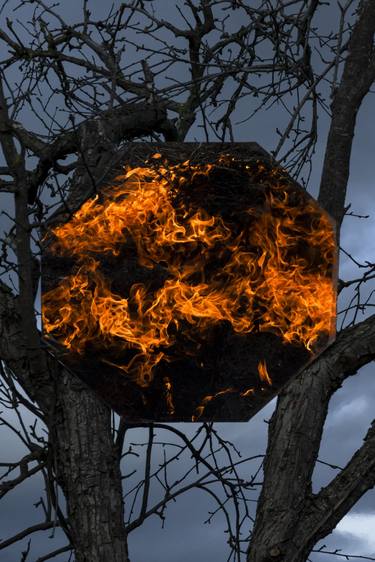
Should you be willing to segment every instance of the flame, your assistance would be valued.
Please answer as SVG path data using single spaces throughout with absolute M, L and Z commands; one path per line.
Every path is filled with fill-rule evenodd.
M 233 392 L 238 393 L 242 397 L 248 397 L 253 395 L 256 391 L 255 387 L 251 387 L 245 390 L 241 391 L 232 387 L 229 387 L 225 389 L 218 392 L 213 395 L 208 395 L 203 398 L 200 403 L 196 408 L 195 413 L 192 417 L 193 422 L 198 420 L 203 414 L 206 408 L 208 403 L 220 396 L 229 393 Z M 269 374 L 267 370 L 266 362 L 264 359 L 259 362 L 258 367 L 258 372 L 260 380 L 267 383 L 268 385 L 272 386 L 272 381 Z M 260 390 L 264 390 L 263 388 Z
M 245 397 L 253 395 L 255 393 L 255 389 L 256 388 L 252 387 L 247 389 L 246 390 L 241 392 L 240 395 L 241 397 Z
M 190 184 L 203 178 L 202 185 L 208 184 L 217 165 L 235 169 L 238 164 L 233 157 L 221 155 L 216 163 L 197 165 L 188 161 L 170 166 L 159 153 L 153 155 L 154 162 L 143 167 L 127 168 L 111 185 L 84 203 L 69 222 L 55 228 L 47 236 L 50 251 L 53 255 L 74 257 L 76 264 L 73 273 L 63 278 L 57 286 L 43 295 L 42 309 L 44 330 L 69 350 L 83 355 L 89 343 L 97 349 L 114 349 L 119 357 L 122 351 L 130 354 L 127 363 L 109 362 L 144 388 L 153 380 L 153 371 L 160 361 L 172 361 L 170 353 L 180 329 L 192 335 L 197 330 L 201 335 L 216 322 L 228 321 L 236 333 L 244 334 L 256 331 L 273 331 L 287 343 L 301 343 L 312 353 L 320 335 L 330 333 L 335 312 L 335 293 L 331 278 L 335 249 L 333 229 L 328 217 L 319 211 L 314 203 L 303 199 L 295 200 L 295 195 L 280 168 L 270 170 L 258 161 L 241 168 L 264 187 L 265 205 L 259 210 L 252 207 L 243 210 L 249 218 L 249 226 L 238 233 L 228 221 L 188 203 Z M 152 290 L 146 284 L 134 283 L 126 297 L 116 293 L 101 268 L 102 256 L 131 256 L 137 253 L 138 264 L 150 270 L 158 266 L 167 273 L 162 287 Z M 259 377 L 268 384 L 272 384 L 264 361 L 258 365 Z M 170 382 L 166 381 L 168 411 L 174 411 Z M 206 397 L 198 408 L 203 408 L 214 397 Z M 250 389 L 242 392 L 243 397 L 252 394 Z M 228 387 L 216 395 L 231 391 Z M 205 193 L 203 187 L 201 197 L 204 203 Z M 183 190 L 187 199 L 180 196 Z M 214 268 L 215 262 L 223 265 Z
M 267 370 L 267 366 L 265 361 L 264 359 L 259 362 L 258 367 L 258 372 L 260 379 L 260 380 L 265 382 L 269 385 L 272 386 L 272 381 L 269 374 Z
M 237 392 L 233 387 L 229 387 L 227 388 L 222 390 L 218 392 L 213 395 L 208 395 L 203 398 L 201 402 L 197 407 L 195 411 L 195 415 L 192 416 L 192 421 L 194 422 L 198 420 L 202 415 L 208 403 L 220 396 L 224 395 L 228 393 Z
M 172 385 L 170 381 L 169 377 L 164 377 L 163 380 L 164 385 L 165 389 L 165 399 L 167 407 L 167 411 L 169 415 L 173 415 L 175 411 L 175 409 L 173 401 L 173 394 Z

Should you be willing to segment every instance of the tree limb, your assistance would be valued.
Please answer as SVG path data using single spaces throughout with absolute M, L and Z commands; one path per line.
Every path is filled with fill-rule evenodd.
M 335 91 L 332 103 L 332 118 L 328 136 L 318 201 L 337 222 L 338 232 L 345 212 L 344 206 L 350 167 L 350 159 L 357 114 L 364 97 L 368 92 L 375 78 L 375 55 L 373 51 L 373 46 L 375 27 L 375 3 L 371 0 L 363 0 L 360 5 L 359 16 L 351 34 L 348 46 L 348 53 L 339 87 Z
M 306 511 L 306 515 L 301 519 L 300 528 L 296 530 L 297 535 L 303 537 L 304 551 L 308 550 L 319 540 L 329 534 L 362 496 L 366 492 L 375 486 L 375 419 L 365 436 L 363 445 L 353 456 L 344 469 L 324 488 L 317 494 L 312 497 L 309 507 Z
M 342 331 L 331 345 L 297 377 L 291 382 L 279 396 L 277 407 L 270 421 L 268 446 L 264 467 L 264 484 L 259 500 L 257 516 L 249 551 L 249 562 L 261 560 L 275 549 L 290 562 L 305 560 L 309 550 L 302 555 L 295 542 L 294 537 L 299 537 L 298 542 L 306 544 L 295 531 L 302 517 L 309 513 L 311 492 L 311 479 L 318 453 L 325 419 L 327 414 L 329 399 L 347 377 L 355 374 L 359 368 L 375 359 L 375 314 L 362 322 Z
M 59 526 L 57 522 L 51 521 L 46 521 L 41 523 L 31 526 L 24 530 L 11 537 L 0 542 L 0 550 L 1 550 L 17 542 L 33 533 L 44 530 Z

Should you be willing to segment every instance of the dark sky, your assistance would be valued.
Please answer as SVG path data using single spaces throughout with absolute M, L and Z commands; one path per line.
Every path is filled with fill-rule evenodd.
M 130 554 L 132 562 L 177 562 L 205 562 L 209 560 L 223 562 L 227 559 L 225 524 L 220 515 L 209 525 L 203 524 L 213 506 L 212 502 L 202 491 L 195 491 L 182 497 L 168 509 L 165 529 L 160 531 L 160 520 L 154 516 L 130 536 Z M 347 203 L 352 203 L 352 212 L 371 215 L 367 220 L 347 217 L 343 224 L 341 246 L 359 261 L 374 260 L 375 246 L 374 159 L 373 155 L 375 95 L 369 94 L 360 111 L 353 149 Z M 320 453 L 321 460 L 343 466 L 359 446 L 373 418 L 375 389 L 374 367 L 370 364 L 348 380 L 331 401 Z M 327 546 L 359 555 L 375 556 L 375 493 L 371 492 L 366 494 L 338 526 L 334 533 L 323 541 Z M 42 516 L 41 511 L 32 507 L 42 493 L 43 483 L 35 477 L 6 496 L 0 503 L 0 538 L 4 539 L 27 526 L 39 522 Z M 222 436 L 233 441 L 244 457 L 265 453 L 267 425 L 264 421 L 270 418 L 274 405 L 273 401 L 248 423 L 215 424 Z M 257 115 L 252 121 L 235 128 L 236 141 L 257 141 L 269 151 L 276 146 L 275 126 L 286 122 L 281 105 L 271 111 Z M 323 158 L 328 120 L 323 112 L 318 124 L 320 137 L 315 157 L 310 192 L 316 197 Z M 19 441 L 5 426 L 0 428 L 0 462 L 16 460 L 24 450 Z M 48 533 L 34 535 L 31 561 L 64 543 L 60 532 L 56 531 L 56 539 L 48 538 Z M 319 490 L 335 475 L 335 471 L 319 464 L 314 474 L 314 491 Z M 350 260 L 341 254 L 340 277 L 345 280 L 357 277 L 360 273 Z M 176 3 L 170 0 L 154 1 L 158 16 L 169 19 Z M 67 0 L 63 3 L 65 16 L 73 21 L 79 17 L 80 2 Z M 21 551 L 27 544 L 20 545 L 1 553 L 0 560 L 7 562 L 19 562 Z M 321 17 L 316 20 L 317 26 L 336 27 L 329 8 L 323 15 L 324 6 Z M 91 11 L 99 17 L 107 3 L 90 0 Z M 142 430 L 132 430 L 130 441 L 146 441 L 148 435 Z M 125 473 L 136 467 L 142 472 L 142 461 L 135 462 L 133 458 L 126 460 Z M 187 140 L 203 140 L 201 128 L 193 127 Z M 338 311 L 342 310 L 351 295 L 349 288 L 340 298 Z M 188 434 L 196 430 L 197 424 L 176 425 Z M 334 558 L 328 556 L 315 554 L 310 558 L 315 562 Z M 177 466 L 171 470 L 170 481 L 175 480 L 182 467 Z M 10 13 L 17 2 L 10 0 L 2 17 Z M 248 465 L 248 472 L 252 474 L 257 470 L 259 460 Z M 0 198 L 3 209 L 9 209 L 8 198 Z M 155 456 L 155 467 L 162 458 L 161 449 Z M 56 562 L 67 562 L 68 556 L 55 557 Z M 25 414 L 26 425 L 33 423 L 33 418 Z M 7 419 L 15 421 L 14 413 L 6 412 Z M 0 215 L 1 225 L 6 226 L 6 218 Z M 156 500 L 159 492 L 156 488 L 153 493 Z M 31 119 L 24 126 L 32 127 Z M 189 460 L 180 460 L 186 467 Z M 178 0 L 177 5 L 183 6 L 182 0 Z M 367 288 L 367 295 L 374 286 Z

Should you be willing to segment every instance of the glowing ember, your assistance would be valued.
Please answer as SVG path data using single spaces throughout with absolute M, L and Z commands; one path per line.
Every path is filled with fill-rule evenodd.
M 272 381 L 267 370 L 266 362 L 263 360 L 259 362 L 258 367 L 258 371 L 260 379 L 265 382 L 269 385 L 272 385 Z
M 165 398 L 167 406 L 167 410 L 169 415 L 173 415 L 175 410 L 174 407 L 173 400 L 172 385 L 169 379 L 169 377 L 164 377 L 163 381 L 165 386 Z
M 126 167 L 110 186 L 83 204 L 70 221 L 53 229 L 47 239 L 49 256 L 75 260 L 71 272 L 43 295 L 43 326 L 46 333 L 76 357 L 87 357 L 94 350 L 103 365 L 108 365 L 141 390 L 143 403 L 147 403 L 147 390 L 155 381 L 156 374 L 165 372 L 181 358 L 195 359 L 202 369 L 200 350 L 218 325 L 225 326 L 239 336 L 266 333 L 276 335 L 283 343 L 305 348 L 310 356 L 321 348 L 331 335 L 335 310 L 335 292 L 332 282 L 332 269 L 335 257 L 335 244 L 331 222 L 312 200 L 293 186 L 283 170 L 265 165 L 262 161 L 241 161 L 224 152 L 213 162 L 200 164 L 189 161 L 173 164 L 166 161 L 159 152 L 142 167 Z M 257 388 L 249 385 L 223 387 L 216 392 L 198 396 L 192 417 L 193 421 L 201 417 L 208 404 L 229 393 L 251 400 Z M 176 414 L 171 378 L 161 373 L 161 383 L 168 417 Z M 225 203 L 225 177 L 234 177 L 241 188 L 232 208 Z M 257 362 L 258 379 L 269 387 L 273 384 L 264 357 Z M 116 264 L 133 263 L 135 274 L 132 279 L 128 269 L 116 282 Z

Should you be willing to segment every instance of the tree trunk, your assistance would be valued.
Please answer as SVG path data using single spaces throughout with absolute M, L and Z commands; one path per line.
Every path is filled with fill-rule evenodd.
M 63 372 L 57 383 L 57 392 L 56 417 L 50 430 L 50 441 L 54 457 L 56 475 L 66 497 L 69 530 L 75 551 L 76 562 L 128 562 L 128 555 L 124 519 L 120 466 L 120 457 L 111 436 L 111 413 L 109 408 L 97 399 L 95 395 L 69 373 Z
M 332 531 L 337 523 L 350 509 L 368 487 L 364 485 L 365 480 L 370 488 L 375 478 L 360 474 L 357 465 L 361 465 L 361 455 L 366 456 L 374 440 L 374 429 L 370 428 L 367 440 L 360 450 L 358 457 L 354 456 L 339 476 L 317 495 L 313 495 L 311 479 L 319 449 L 321 437 L 331 395 L 338 388 L 345 377 L 357 371 L 339 362 L 340 340 L 346 343 L 341 352 L 345 354 L 349 362 L 360 353 L 350 354 L 351 339 L 345 340 L 346 330 L 339 335 L 334 345 L 325 352 L 318 361 L 306 369 L 298 379 L 294 380 L 279 397 L 278 404 L 270 425 L 267 453 L 264 470 L 264 483 L 258 505 L 256 521 L 248 553 L 248 562 L 267 562 L 272 561 L 305 562 L 314 544 Z M 360 5 L 357 22 L 354 26 L 348 46 L 348 53 L 340 84 L 334 95 L 332 106 L 332 119 L 328 137 L 319 196 L 319 202 L 337 222 L 337 241 L 344 212 L 344 205 L 349 174 L 349 165 L 357 113 L 363 99 L 375 78 L 375 58 L 373 52 L 373 44 L 375 28 L 375 3 L 371 0 L 364 0 Z M 350 491 L 341 492 L 341 476 L 350 483 Z M 335 492 L 335 502 L 326 501 L 325 496 L 331 487 Z M 329 359 L 330 354 L 337 357 L 336 362 Z M 358 334 L 357 346 L 362 343 Z M 345 502 L 345 512 L 341 507 Z

